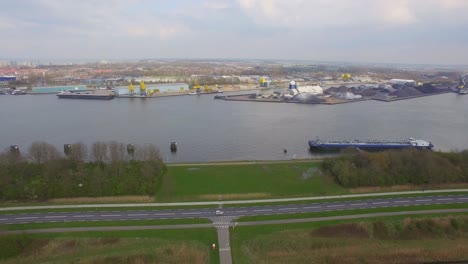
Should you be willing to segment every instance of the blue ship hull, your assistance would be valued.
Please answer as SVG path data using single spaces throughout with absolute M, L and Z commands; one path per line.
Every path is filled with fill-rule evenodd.
M 413 148 L 426 149 L 430 149 L 434 146 L 430 143 L 427 145 L 417 145 L 406 142 L 362 142 L 358 141 L 352 142 L 325 142 L 317 140 L 313 140 L 308 142 L 311 150 L 337 150 L 349 148 L 353 148 L 367 150 L 373 150 L 396 149 Z

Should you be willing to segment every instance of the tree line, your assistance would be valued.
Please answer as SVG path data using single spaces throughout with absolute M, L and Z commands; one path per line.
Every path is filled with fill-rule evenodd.
M 403 184 L 426 185 L 452 183 L 464 183 L 468 182 L 468 151 L 446 153 L 415 149 L 405 149 L 403 150 L 391 150 L 374 153 L 365 152 L 349 153 L 338 157 L 328 158 L 322 163 L 321 168 L 324 173 L 330 176 L 339 184 L 345 187 L 378 186 L 405 185 Z
M 64 146 L 64 154 L 51 144 L 44 142 L 35 142 L 30 145 L 26 153 L 14 148 L 7 149 L 0 154 L 0 200 L 32 199 L 37 200 L 53 198 L 72 197 L 86 197 L 129 195 L 154 195 L 160 185 L 162 177 L 166 169 L 159 152 L 158 148 L 151 144 L 140 146 L 114 142 L 95 142 L 90 149 L 83 143 L 77 143 Z

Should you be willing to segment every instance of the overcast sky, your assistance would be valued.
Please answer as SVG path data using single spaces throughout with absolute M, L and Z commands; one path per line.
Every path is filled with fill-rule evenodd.
M 6 0 L 1 2 L 0 15 L 0 58 L 61 59 L 68 58 L 101 59 L 150 58 L 191 58 L 292 59 L 361 62 L 419 63 L 442 64 L 468 64 L 468 0 L 166 0 Z

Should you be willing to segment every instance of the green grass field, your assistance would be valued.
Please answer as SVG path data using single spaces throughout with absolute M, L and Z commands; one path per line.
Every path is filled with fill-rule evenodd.
M 156 230 L 134 231 L 74 233 L 45 234 L 0 236 L 0 262 L 9 264 L 38 263 L 140 263 L 210 263 L 214 264 L 219 263 L 219 251 L 211 251 L 211 243 L 217 243 L 216 231 L 212 229 L 188 229 L 184 230 Z
M 443 215 L 439 214 L 413 217 L 401 216 L 381 218 L 293 224 L 238 227 L 231 231 L 231 240 L 232 254 L 234 263 L 413 263 L 466 260 L 468 256 L 468 219 L 466 214 Z
M 222 200 L 243 199 L 253 199 L 321 195 L 346 194 L 347 190 L 334 183 L 332 180 L 321 175 L 315 170 L 318 166 L 318 162 L 304 162 L 300 163 L 295 163 L 236 165 L 190 166 L 180 166 L 168 167 L 168 172 L 163 179 L 163 183 L 161 188 L 156 196 L 156 201 L 183 201 L 206 200 L 218 200 L 220 195 Z

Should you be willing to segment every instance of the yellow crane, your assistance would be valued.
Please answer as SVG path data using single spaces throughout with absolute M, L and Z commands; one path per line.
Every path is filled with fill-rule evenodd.
M 142 94 L 146 93 L 146 86 L 143 80 L 142 82 L 141 80 L 140 85 L 140 90 Z
M 349 73 L 343 73 L 341 76 L 341 77 L 343 81 L 347 81 L 351 79 L 351 74 Z

